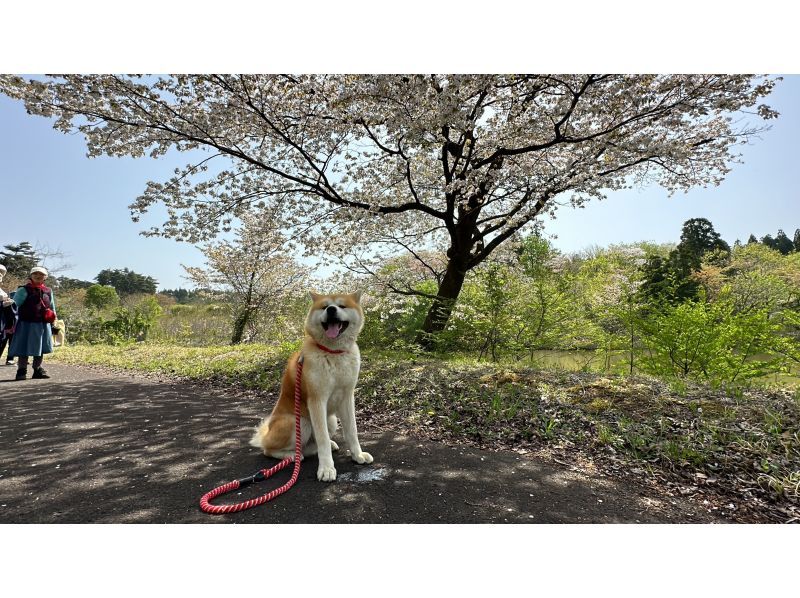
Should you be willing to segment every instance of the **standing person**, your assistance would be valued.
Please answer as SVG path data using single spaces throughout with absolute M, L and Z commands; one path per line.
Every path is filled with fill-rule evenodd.
M 0 363 L 2 360 L 2 356 L 8 343 L 10 351 L 10 343 L 13 336 L 14 329 L 16 322 L 16 306 L 11 297 L 0 287 Z M 7 271 L 6 267 L 0 263 L 0 281 L 1 283 Z M 13 359 L 9 356 L 4 363 L 7 365 L 13 365 Z
M 55 310 L 55 303 L 52 290 L 43 284 L 48 274 L 45 268 L 37 266 L 31 269 L 28 283 L 18 288 L 14 296 L 14 301 L 18 307 L 18 321 L 9 352 L 9 357 L 19 356 L 16 380 L 24 380 L 27 376 L 28 357 L 33 357 L 33 373 L 32 378 L 50 378 L 42 367 L 43 355 L 53 352 L 52 335 L 50 322 L 46 321 L 45 311 Z

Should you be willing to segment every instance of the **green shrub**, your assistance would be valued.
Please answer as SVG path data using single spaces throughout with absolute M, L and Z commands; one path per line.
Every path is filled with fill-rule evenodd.
M 782 359 L 772 353 L 778 333 L 778 326 L 771 322 L 766 309 L 737 313 L 730 301 L 708 303 L 704 301 L 691 301 L 674 306 L 666 305 L 638 322 L 644 345 L 640 365 L 646 372 L 662 377 L 700 380 L 717 385 L 735 383 L 780 370 Z
M 119 305 L 120 299 L 114 287 L 110 286 L 96 284 L 91 286 L 87 289 L 84 301 L 87 308 L 98 310 L 104 310 Z

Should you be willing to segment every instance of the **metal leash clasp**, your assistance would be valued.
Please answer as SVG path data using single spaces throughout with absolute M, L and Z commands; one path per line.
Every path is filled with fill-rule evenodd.
M 266 478 L 263 470 L 259 470 L 258 472 L 252 475 L 238 480 L 240 488 L 249 485 L 253 483 L 262 481 Z

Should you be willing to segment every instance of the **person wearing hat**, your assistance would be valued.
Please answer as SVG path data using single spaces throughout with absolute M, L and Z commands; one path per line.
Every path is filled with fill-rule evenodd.
M 43 284 L 48 274 L 45 268 L 38 266 L 31 269 L 28 283 L 18 288 L 14 296 L 14 301 L 18 307 L 18 321 L 9 352 L 9 357 L 19 356 L 16 380 L 26 380 L 29 357 L 33 357 L 33 378 L 49 378 L 42 366 L 44 354 L 53 353 L 52 335 L 50 322 L 54 319 L 55 302 L 52 290 Z
M 13 336 L 14 329 L 16 322 L 16 307 L 14 302 L 11 297 L 0 287 L 0 363 L 2 360 L 2 356 L 8 344 L 10 348 L 10 342 Z M 0 263 L 0 283 L 6 275 L 7 271 L 5 266 Z M 13 365 L 13 359 L 9 356 L 5 362 L 6 365 Z

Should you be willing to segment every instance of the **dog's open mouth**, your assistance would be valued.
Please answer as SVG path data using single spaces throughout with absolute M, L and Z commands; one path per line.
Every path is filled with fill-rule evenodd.
M 326 322 L 322 322 L 322 326 L 325 332 L 325 336 L 330 339 L 335 339 L 346 330 L 349 325 L 349 322 L 336 320 L 334 321 Z

